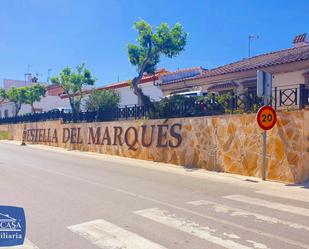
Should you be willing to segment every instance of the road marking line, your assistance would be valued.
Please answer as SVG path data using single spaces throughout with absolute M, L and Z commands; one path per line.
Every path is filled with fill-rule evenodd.
M 267 246 L 263 245 L 265 244 L 254 242 L 256 241 L 249 240 L 245 240 L 248 242 L 252 244 L 253 246 L 253 248 L 258 249 L 268 249 Z
M 116 249 L 120 248 L 129 249 L 142 249 L 146 248 L 153 249 L 166 249 L 166 248 L 158 244 L 152 242 L 134 233 L 124 229 L 104 220 L 100 219 L 80 224 L 69 226 L 68 229 L 77 234 L 83 237 L 100 248 L 105 249 Z
M 24 244 L 19 246 L 7 247 L 0 247 L 2 249 L 40 249 L 35 245 L 30 241 L 31 240 L 25 239 Z
M 266 189 L 255 191 L 257 193 L 272 196 L 289 199 L 295 200 L 303 202 L 309 202 L 309 191 L 301 193 L 301 197 L 300 199 L 299 188 L 295 189 L 285 189 L 283 192 L 282 189 Z
M 224 196 L 224 198 L 249 204 L 268 208 L 291 213 L 303 216 L 308 216 L 309 218 L 309 209 L 288 205 L 275 202 L 267 201 L 262 199 L 254 198 L 249 197 L 240 195 L 230 195 L 228 196 Z
M 309 227 L 304 225 L 286 221 L 276 218 L 259 214 L 251 212 L 241 209 L 227 206 L 213 202 L 204 200 L 200 200 L 198 201 L 194 201 L 188 202 L 186 203 L 191 204 L 197 206 L 205 205 L 206 206 L 210 206 L 218 213 L 224 213 L 229 215 L 230 216 L 234 217 L 238 216 L 246 218 L 250 216 L 254 217 L 256 221 L 263 221 L 272 224 L 280 224 L 289 226 L 290 228 L 297 229 L 301 229 L 309 231 Z
M 42 171 L 43 171 L 67 178 L 77 181 L 85 183 L 102 188 L 127 195 L 136 198 L 148 201 L 165 206 L 171 208 L 185 212 L 204 218 L 223 224 L 227 225 L 250 232 L 267 237 L 273 239 L 279 240 L 279 241 L 293 245 L 299 248 L 309 249 L 309 245 L 307 245 L 298 241 L 293 240 L 286 237 L 279 236 L 265 232 L 239 224 L 227 221 L 223 219 L 212 217 L 214 216 L 199 213 L 189 209 L 185 208 L 166 202 L 147 196 L 131 192 L 124 189 L 119 188 L 115 187 L 111 187 L 110 185 L 104 184 L 101 182 L 94 181 L 90 179 L 85 178 L 76 176 L 75 175 L 62 173 L 54 170 L 43 168 L 39 166 L 35 166 L 32 164 L 26 164 L 27 167 Z M 5 167 L 11 169 L 12 167 L 1 165 L 1 167 Z
M 222 233 L 220 238 L 217 234 L 218 234 L 217 229 L 213 229 L 205 226 L 204 227 L 192 221 L 188 220 L 184 218 L 177 218 L 174 214 L 170 214 L 169 211 L 158 209 L 160 208 L 150 208 L 152 209 L 147 209 L 136 211 L 134 213 L 159 223 L 163 224 L 194 236 L 198 237 L 214 244 L 216 244 L 225 248 L 232 249 L 248 249 L 253 247 L 243 245 L 236 242 L 230 239 L 239 239 L 239 236 L 229 233 Z M 258 245 L 259 243 L 254 242 Z M 226 237 L 222 239 L 221 237 Z

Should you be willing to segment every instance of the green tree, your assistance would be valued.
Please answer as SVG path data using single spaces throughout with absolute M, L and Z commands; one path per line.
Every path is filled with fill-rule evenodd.
M 79 114 L 80 110 L 82 98 L 84 97 L 83 92 L 83 88 L 88 85 L 94 85 L 95 81 L 95 78 L 93 78 L 90 71 L 86 67 L 84 63 L 77 66 L 75 71 L 68 67 L 64 68 L 60 73 L 59 76 L 54 76 L 50 78 L 52 83 L 62 87 L 64 89 L 64 93 L 68 95 L 73 115 Z
M 24 87 L 19 88 L 13 87 L 9 89 L 6 94 L 6 98 L 10 101 L 14 103 L 15 109 L 15 116 L 17 116 L 21 108 L 22 104 L 25 104 L 27 99 L 27 89 L 28 88 Z
M 5 90 L 2 88 L 0 88 L 0 103 L 1 103 L 7 98 Z
M 34 102 L 38 102 L 42 99 L 41 98 L 45 96 L 46 90 L 45 86 L 41 84 L 38 83 L 31 86 L 26 87 L 26 101 L 25 99 L 26 104 L 27 104 L 31 105 L 32 113 L 35 113 Z
M 108 90 L 99 91 L 93 90 L 85 102 L 85 108 L 87 111 L 91 111 L 106 112 L 112 111 L 119 106 L 120 100 L 120 95 L 115 91 L 110 89 Z
M 131 83 L 134 93 L 138 98 L 140 104 L 148 106 L 152 106 L 150 98 L 143 93 L 141 88 L 138 86 L 145 72 L 146 73 L 155 73 L 156 67 L 160 60 L 160 56 L 166 56 L 170 58 L 177 56 L 180 52 L 184 50 L 186 43 L 188 34 L 184 32 L 182 24 L 176 23 L 171 29 L 167 23 L 161 23 L 158 27 L 154 27 L 143 20 L 135 22 L 134 27 L 138 31 L 137 45 L 133 44 L 128 44 L 128 57 L 131 64 L 137 67 L 138 76 L 133 79 Z

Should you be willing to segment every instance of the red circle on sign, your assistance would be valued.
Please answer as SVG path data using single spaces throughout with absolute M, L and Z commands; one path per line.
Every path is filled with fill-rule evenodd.
M 274 109 L 270 106 L 264 106 L 260 108 L 257 113 L 257 121 L 260 127 L 264 130 L 269 130 L 273 128 L 277 120 L 276 113 Z

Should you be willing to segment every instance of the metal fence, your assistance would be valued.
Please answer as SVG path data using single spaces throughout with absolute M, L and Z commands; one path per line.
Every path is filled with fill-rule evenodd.
M 254 113 L 263 105 L 262 98 L 257 97 L 254 93 L 245 93 L 237 94 L 231 93 L 224 98 L 214 94 L 210 94 L 204 98 L 195 97 L 185 98 L 179 102 L 155 102 L 153 108 L 135 105 L 118 108 L 103 112 L 81 112 L 76 115 L 58 111 L 22 115 L 13 117 L 0 118 L 0 124 L 19 123 L 33 122 L 55 120 L 61 120 L 66 123 L 73 122 L 96 122 L 122 120 L 149 119 L 183 117 L 206 116 L 218 115 L 230 113 L 230 114 L 239 113 Z M 309 88 L 306 88 L 304 84 L 273 88 L 271 100 L 271 104 L 276 110 L 287 109 L 302 109 L 309 105 Z

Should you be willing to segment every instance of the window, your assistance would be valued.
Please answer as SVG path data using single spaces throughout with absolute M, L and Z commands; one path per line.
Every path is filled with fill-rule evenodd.
M 8 110 L 5 110 L 4 113 L 4 117 L 7 118 L 8 116 Z

